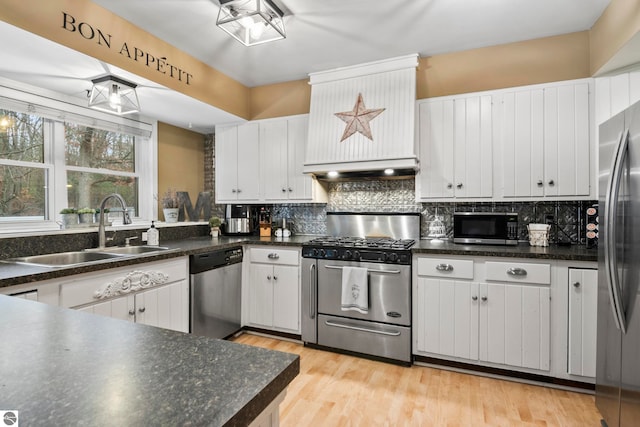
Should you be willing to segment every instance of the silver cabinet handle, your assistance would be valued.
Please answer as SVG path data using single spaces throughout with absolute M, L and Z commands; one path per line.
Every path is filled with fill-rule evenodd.
M 392 274 L 399 274 L 402 272 L 399 270 L 385 270 L 371 269 L 367 269 L 367 272 L 370 273 Z M 326 265 L 325 264 L 325 268 L 330 269 L 341 270 L 344 268 L 340 266 Z
M 128 314 L 131 316 L 135 315 L 135 310 L 130 310 L 129 309 Z
M 555 184 L 554 180 L 553 179 L 548 182 L 548 183 L 550 186 L 554 186 Z
M 293 191 L 292 188 L 288 188 L 288 191 L 291 192 Z
M 581 282 L 574 282 L 573 285 L 575 288 L 579 288 L 581 284 L 579 283 Z
M 447 189 L 451 189 L 453 186 L 453 184 L 452 183 L 448 183 L 447 185 Z
M 268 253 L 268 258 L 271 259 L 279 259 L 279 254 L 277 253 L 270 253 L 269 255 Z
M 241 189 L 237 189 L 237 193 L 240 193 L 241 191 Z
M 510 268 L 507 270 L 507 274 L 513 276 L 525 276 L 527 275 L 527 271 L 525 269 L 521 268 Z
M 482 296 L 481 299 L 484 303 L 485 302 L 488 300 L 488 297 L 486 296 Z
M 233 192 L 231 193 L 235 193 L 238 191 L 235 189 L 230 190 Z
M 538 180 L 537 182 L 537 186 L 540 187 L 544 186 L 543 185 L 543 181 L 542 180 Z
M 442 263 L 435 266 L 436 270 L 441 271 L 453 271 L 454 267 L 450 264 L 449 264 Z
M 269 274 L 267 277 L 268 280 L 271 280 L 272 278 L 271 274 L 270 276 Z
M 472 300 L 475 301 L 479 300 L 478 299 L 478 296 L 474 295 L 473 297 L 472 295 Z
M 138 311 L 141 313 L 144 313 L 146 309 L 145 307 L 140 307 Z
M 610 301 L 613 308 L 616 325 L 623 333 L 626 333 L 626 315 L 622 304 L 621 287 L 618 269 L 618 263 L 616 251 L 616 236 L 617 230 L 618 200 L 625 160 L 628 154 L 629 129 L 626 129 L 617 145 L 613 165 L 607 186 L 606 201 L 605 200 L 606 209 L 604 222 L 605 226 L 604 231 L 605 236 L 604 240 L 605 268 L 605 273 Z
M 283 188 L 280 190 L 284 193 L 287 191 L 285 190 L 287 189 Z
M 463 184 L 461 183 L 459 183 L 455 186 L 459 189 L 461 189 L 463 186 Z
M 365 332 L 376 334 L 391 336 L 397 336 L 401 335 L 401 331 L 387 331 L 375 330 L 362 327 L 354 326 L 335 322 L 327 320 L 325 323 L 326 325 L 341 328 L 360 331 Z
M 273 278 L 274 281 L 277 281 L 278 280 L 277 276 L 274 275 Z

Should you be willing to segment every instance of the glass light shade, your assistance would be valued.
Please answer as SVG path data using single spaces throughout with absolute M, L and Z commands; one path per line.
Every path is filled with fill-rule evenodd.
M 270 0 L 229 0 L 227 1 L 221 1 L 221 5 L 216 24 L 219 27 L 246 46 L 250 46 L 281 39 L 286 37 L 282 13 Z
M 93 86 L 89 96 L 89 107 L 101 111 L 123 115 L 139 112 L 140 108 L 136 90 L 136 85 L 113 76 L 106 76 L 93 80 Z

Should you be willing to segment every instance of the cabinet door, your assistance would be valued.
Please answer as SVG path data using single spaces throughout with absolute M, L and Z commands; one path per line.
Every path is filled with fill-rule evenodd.
M 130 295 L 122 297 L 86 306 L 77 310 L 99 315 L 134 322 L 135 320 L 135 300 L 133 295 Z
M 260 181 L 260 158 L 259 135 L 259 123 L 248 123 L 238 126 L 237 153 L 237 162 L 235 166 L 237 169 L 237 201 L 256 201 L 260 199 L 261 182 Z
M 514 284 L 488 284 L 482 283 L 480 289 L 480 360 L 496 363 L 549 371 L 550 343 L 550 293 L 548 287 L 518 285 Z
M 569 374 L 595 377 L 596 361 L 597 305 L 597 270 L 583 269 L 569 269 L 569 327 L 568 370 Z
M 584 83 L 544 88 L 544 130 L 545 196 L 572 196 L 589 195 L 590 152 L 589 111 L 589 85 Z
M 136 322 L 153 326 L 185 332 L 189 332 L 189 288 L 187 280 L 183 280 L 169 285 L 153 288 L 135 295 L 136 317 Z
M 418 351 L 477 360 L 478 356 L 478 284 L 471 282 L 419 277 L 417 287 L 417 323 L 414 329 L 416 336 L 416 347 Z
M 287 146 L 288 154 L 287 158 L 288 164 L 287 168 L 288 176 L 287 180 L 288 184 L 289 199 L 300 200 L 312 200 L 313 196 L 312 190 L 313 180 L 311 176 L 303 173 L 303 169 L 305 158 L 306 147 L 308 136 L 308 116 L 296 117 L 287 120 L 288 131 L 287 134 Z
M 273 265 L 250 264 L 249 299 L 249 321 L 251 324 L 268 327 L 273 327 Z
M 273 266 L 273 327 L 299 332 L 300 330 L 300 316 L 299 307 L 300 303 L 299 268 L 291 266 Z
M 454 100 L 454 141 L 455 153 L 454 157 L 455 183 L 455 198 L 468 198 L 491 197 L 493 188 L 492 121 L 492 103 L 491 96 L 478 96 Z
M 544 195 L 544 167 L 543 160 L 544 156 L 543 123 L 543 89 L 507 93 L 502 96 L 501 108 L 502 112 L 501 129 L 502 151 L 503 193 L 504 197 L 527 197 Z
M 216 191 L 216 201 L 220 202 L 227 201 L 234 201 L 237 199 L 238 179 L 238 171 L 237 167 L 238 161 L 238 126 L 232 126 L 230 127 L 220 127 L 216 129 L 215 140 L 215 163 L 216 177 L 215 181 Z
M 287 120 L 274 120 L 260 123 L 260 137 L 261 165 L 262 167 L 261 174 L 264 187 L 264 196 L 266 200 L 277 200 L 288 199 L 290 186 L 288 185 L 287 132 Z
M 416 177 L 418 199 L 443 198 L 452 198 L 454 194 L 453 184 L 454 180 L 454 103 L 451 99 L 420 103 L 418 115 L 418 134 L 419 142 L 420 170 Z

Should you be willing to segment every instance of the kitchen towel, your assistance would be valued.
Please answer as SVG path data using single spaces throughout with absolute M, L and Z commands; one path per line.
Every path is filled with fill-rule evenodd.
M 367 268 L 357 267 L 342 267 L 342 287 L 341 310 L 346 311 L 352 310 L 365 314 L 368 312 L 368 273 Z

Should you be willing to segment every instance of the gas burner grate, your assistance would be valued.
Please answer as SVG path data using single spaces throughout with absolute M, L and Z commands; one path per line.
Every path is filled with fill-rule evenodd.
M 415 244 L 415 240 L 411 239 L 396 239 L 383 237 L 379 238 L 344 237 L 323 236 L 318 238 L 313 239 L 307 242 L 306 245 L 315 245 L 339 247 L 371 248 L 390 249 L 408 249 Z

